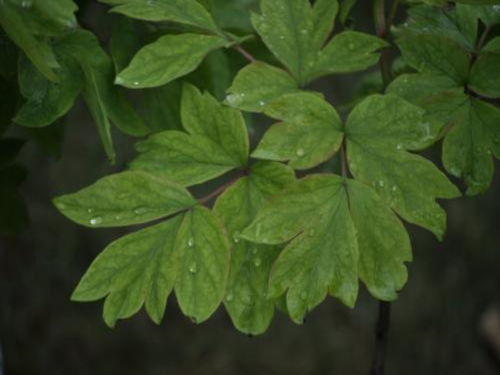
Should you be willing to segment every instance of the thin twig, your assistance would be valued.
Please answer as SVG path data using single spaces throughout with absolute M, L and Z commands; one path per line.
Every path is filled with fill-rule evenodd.
M 255 57 L 242 47 L 239 45 L 237 44 L 233 46 L 235 49 L 237 51 L 245 58 L 250 62 L 253 63 L 257 61 L 257 60 Z
M 385 369 L 385 360 L 388 342 L 388 336 L 390 324 L 391 309 L 391 305 L 389 302 L 385 302 L 381 301 L 379 304 L 378 318 L 376 326 L 375 337 L 375 354 L 373 360 L 370 375 L 384 375 Z
M 198 203 L 203 205 L 209 202 L 213 199 L 217 197 L 221 194 L 228 188 L 240 179 L 245 173 L 244 170 L 243 172 L 238 175 L 238 176 L 226 183 L 220 186 L 216 189 L 207 195 L 199 199 L 198 198 Z

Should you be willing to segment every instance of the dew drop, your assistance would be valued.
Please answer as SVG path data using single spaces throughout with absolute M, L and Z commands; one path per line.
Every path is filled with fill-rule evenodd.
M 145 214 L 148 210 L 148 209 L 143 207 L 139 207 L 135 209 L 134 212 L 136 215 L 140 215 Z
M 300 148 L 298 150 L 297 148 L 296 155 L 299 157 L 303 157 L 305 153 L 304 150 L 305 149 Z
M 187 242 L 187 246 L 189 247 L 193 247 L 194 245 L 194 240 L 193 238 L 189 238 Z
M 260 102 L 259 100 L 259 106 L 263 107 L 264 105 L 265 107 L 265 102 L 261 100 Z
M 103 221 L 102 217 L 96 216 L 98 217 L 94 217 L 90 219 L 90 224 L 93 225 L 98 225 L 102 223 Z
M 382 189 L 385 185 L 385 182 L 383 180 L 379 180 L 378 183 L 378 184 Z
M 284 35 L 280 35 L 279 38 L 280 40 L 284 40 L 285 38 L 285 36 Z
M 96 211 L 92 208 L 88 208 L 87 211 L 90 215 L 91 214 L 95 212 Z
M 121 85 L 125 82 L 123 78 L 119 76 L 118 75 L 115 79 L 115 84 L 120 85 Z
M 301 29 L 301 34 L 305 35 L 308 34 L 308 30 L 306 29 Z
M 22 7 L 25 8 L 30 8 L 32 5 L 32 1 L 28 0 L 23 0 L 21 4 Z
M 255 267 L 260 267 L 262 263 L 261 259 L 259 258 L 255 258 L 254 263 Z
M 122 219 L 121 215 L 116 215 L 115 218 L 115 220 L 121 220 Z
M 235 243 L 239 243 L 240 241 L 240 233 L 239 231 L 235 231 L 232 236 L 233 240 Z
M 500 5 L 496 4 L 498 5 L 493 5 L 493 7 L 492 7 L 495 12 L 500 12 Z
M 403 148 L 402 144 L 397 144 L 396 149 L 398 150 L 402 150 Z
M 228 293 L 230 294 L 227 294 L 226 299 L 227 302 L 231 302 L 234 298 L 234 295 L 232 293 Z
M 226 96 L 226 101 L 229 105 L 233 106 L 237 106 L 242 103 L 242 100 L 243 94 L 231 94 Z
M 190 273 L 195 274 L 198 270 L 197 265 L 194 261 L 193 263 L 191 263 L 189 267 L 189 271 Z
M 134 81 L 133 84 L 134 86 L 138 86 L 139 84 L 139 82 L 138 81 Z
M 397 186 L 395 185 L 393 185 L 391 189 L 394 193 L 395 192 L 397 191 Z

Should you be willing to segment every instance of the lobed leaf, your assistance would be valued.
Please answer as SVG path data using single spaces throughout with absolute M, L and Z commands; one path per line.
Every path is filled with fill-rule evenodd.
M 258 210 L 264 207 L 269 198 L 294 181 L 294 175 L 292 170 L 282 164 L 270 162 L 258 162 L 252 166 L 247 176 L 242 178 L 224 192 L 217 200 L 213 210 L 222 218 L 233 242 L 229 279 L 224 304 L 236 328 L 245 333 L 254 335 L 263 333 L 269 327 L 274 311 L 275 301 L 267 296 L 268 283 L 270 270 L 280 250 L 278 246 L 270 246 L 250 243 L 240 238 L 240 233 L 252 221 Z
M 311 168 L 329 159 L 340 147 L 343 137 L 340 118 L 334 108 L 318 95 L 311 93 L 298 93 L 285 95 L 271 102 L 265 109 L 265 114 L 284 122 L 273 125 L 266 133 L 255 150 L 252 154 L 254 158 L 282 161 L 289 161 L 291 166 L 296 169 L 306 169 Z
M 372 186 L 384 200 L 405 220 L 431 230 L 439 238 L 443 237 L 446 226 L 446 212 L 435 202 L 435 198 L 454 198 L 460 195 L 456 187 L 429 161 L 420 156 L 406 152 L 409 150 L 416 150 L 426 147 L 436 139 L 443 123 L 426 118 L 425 111 L 395 96 L 385 96 L 375 95 L 367 98 L 355 107 L 349 116 L 346 126 L 347 152 L 350 171 L 356 179 Z
M 278 244 L 290 241 L 278 258 L 271 274 L 270 293 L 274 298 L 287 290 L 287 308 L 294 321 L 301 322 L 305 314 L 321 302 L 329 292 L 349 306 L 354 306 L 358 291 L 358 276 L 366 283 L 369 290 L 378 298 L 387 300 L 394 299 L 397 292 L 406 282 L 406 269 L 403 262 L 411 260 L 410 246 L 407 234 L 397 217 L 385 205 L 372 189 L 355 181 L 346 182 L 336 175 L 311 175 L 286 188 L 258 213 L 254 221 L 242 234 L 243 238 L 259 243 Z

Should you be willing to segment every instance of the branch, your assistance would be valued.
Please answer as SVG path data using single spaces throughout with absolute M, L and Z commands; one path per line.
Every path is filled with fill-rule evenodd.
M 198 199 L 198 203 L 202 205 L 203 205 L 209 202 L 220 195 L 228 188 L 238 181 L 241 177 L 243 177 L 246 173 L 247 172 L 243 171 L 240 173 L 234 178 L 228 182 L 220 186 L 216 189 L 210 193 L 205 196 Z
M 378 320 L 377 321 L 375 335 L 375 354 L 373 360 L 370 375 L 383 375 L 385 370 L 385 360 L 387 348 L 388 340 L 388 336 L 390 324 L 391 306 L 390 302 L 385 302 L 381 301 L 379 304 Z
M 251 54 L 242 47 L 239 45 L 237 44 L 233 46 L 235 50 L 239 52 L 241 55 L 251 63 L 253 63 L 257 61 L 257 59 Z

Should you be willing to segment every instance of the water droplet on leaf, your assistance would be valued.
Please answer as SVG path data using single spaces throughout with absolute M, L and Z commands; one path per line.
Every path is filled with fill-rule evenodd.
M 189 272 L 193 274 L 197 272 L 198 268 L 197 270 L 197 264 L 194 262 L 190 264 L 189 268 Z
M 255 267 L 261 267 L 259 266 L 263 263 L 262 262 L 260 258 L 255 258 L 254 263 Z
M 187 243 L 188 247 L 193 247 L 194 245 L 194 240 L 193 238 L 189 238 Z
M 300 148 L 298 150 L 297 148 L 296 154 L 299 158 L 300 157 L 304 156 L 305 152 L 304 153 L 304 149 Z
M 95 217 L 91 219 L 90 220 L 90 224 L 93 225 L 98 225 L 102 223 L 103 221 L 102 217 L 97 216 L 99 217 Z

